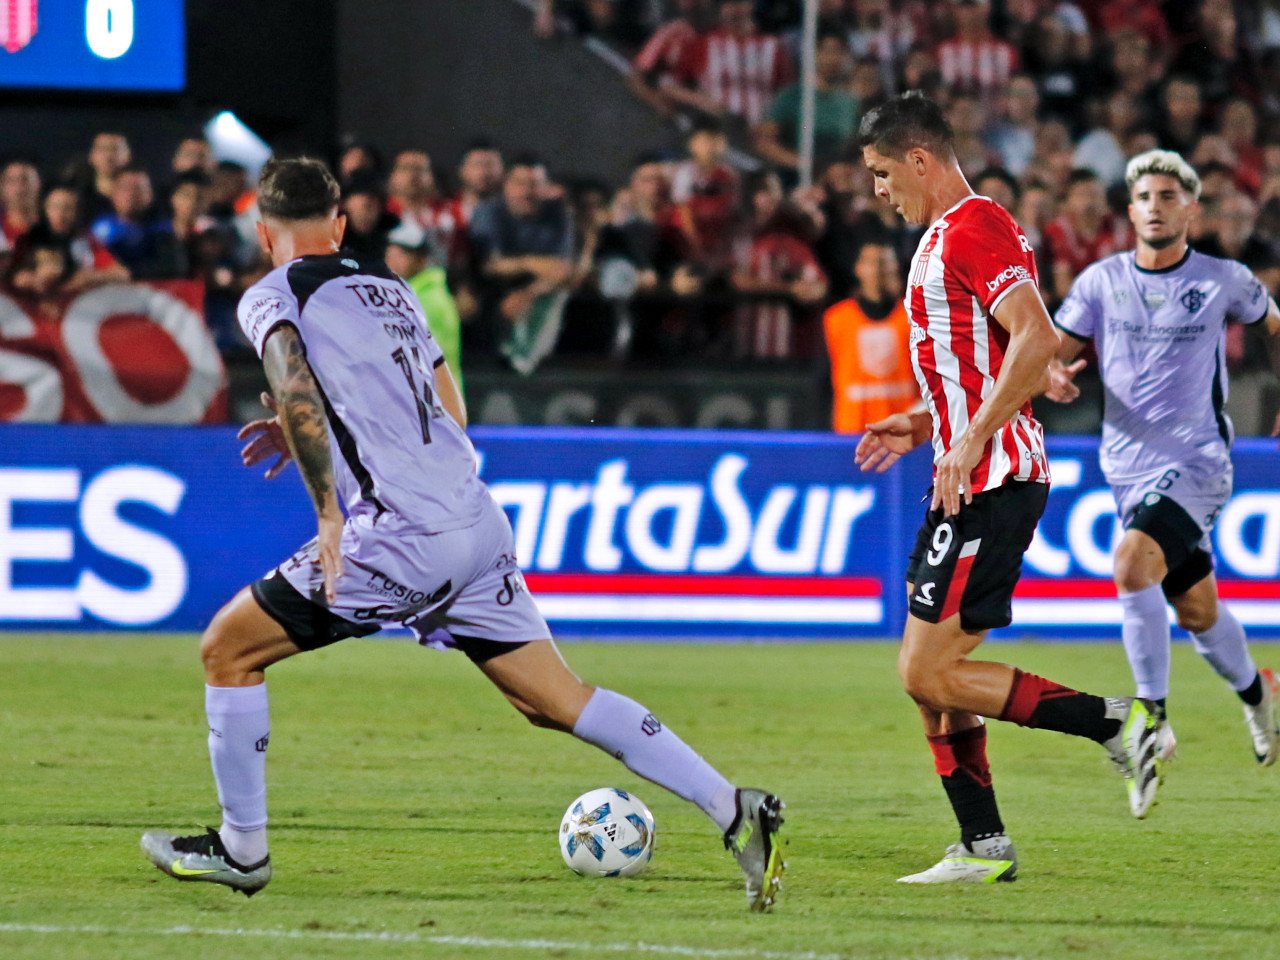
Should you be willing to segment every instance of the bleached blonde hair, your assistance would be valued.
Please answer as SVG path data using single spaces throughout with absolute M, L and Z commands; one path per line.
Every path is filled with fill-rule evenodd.
M 1189 163 L 1179 153 L 1169 150 L 1153 149 L 1132 157 L 1126 166 L 1125 179 L 1126 186 L 1131 193 L 1135 184 L 1141 177 L 1149 175 L 1163 175 L 1172 177 L 1178 180 L 1181 186 L 1194 200 L 1198 200 L 1201 190 L 1201 182 L 1199 176 Z

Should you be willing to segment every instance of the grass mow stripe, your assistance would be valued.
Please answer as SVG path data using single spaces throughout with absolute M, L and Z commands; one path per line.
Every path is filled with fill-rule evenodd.
M 643 943 L 596 943 L 529 939 L 525 940 L 471 936 L 422 935 L 410 932 L 352 932 L 300 930 L 204 929 L 186 926 L 153 929 L 6 923 L 0 923 L 0 933 L 113 935 L 151 937 L 210 936 L 302 940 L 407 943 L 499 949 L 560 951 L 589 951 L 703 958 L 758 958 L 762 960 L 847 960 L 849 955 L 808 952 L 790 952 L 732 948 L 718 949 Z M 965 960 L 954 955 L 943 960 Z

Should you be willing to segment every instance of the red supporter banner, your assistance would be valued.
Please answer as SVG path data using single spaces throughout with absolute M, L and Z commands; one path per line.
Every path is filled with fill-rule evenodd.
M 73 297 L 37 300 L 0 294 L 0 422 L 182 424 L 225 422 L 228 412 L 225 368 L 203 317 L 203 285 L 200 281 L 176 280 L 106 285 Z

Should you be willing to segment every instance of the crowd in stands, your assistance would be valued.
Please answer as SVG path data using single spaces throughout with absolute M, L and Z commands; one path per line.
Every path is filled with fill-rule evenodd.
M 633 58 L 630 90 L 685 131 L 685 151 L 639 156 L 625 184 L 581 180 L 509 145 L 477 139 L 452 171 L 441 170 L 423 149 L 384 158 L 374 144 L 348 143 L 332 161 L 343 190 L 347 250 L 388 260 L 418 290 L 440 339 L 465 355 L 467 367 L 489 365 L 530 373 L 551 356 L 671 363 L 821 364 L 843 318 L 900 327 L 896 309 L 918 233 L 875 197 L 854 141 L 861 116 L 898 90 L 919 89 L 945 104 L 962 166 L 975 189 L 1009 208 L 1036 246 L 1044 295 L 1052 309 L 1087 264 L 1133 245 L 1122 176 L 1127 157 L 1156 145 L 1181 151 L 1205 183 L 1193 243 L 1203 251 L 1240 259 L 1280 291 L 1280 3 L 1181 0 L 821 0 L 817 32 L 813 186 L 799 187 L 801 90 L 797 80 L 803 38 L 800 0 L 539 0 L 533 28 L 547 38 L 567 29 L 598 34 Z M 6 289 L 29 296 L 68 294 L 120 279 L 197 278 L 205 283 L 207 320 L 226 355 L 248 353 L 234 317 L 238 297 L 267 267 L 256 242 L 252 183 L 243 167 L 218 159 L 201 136 L 182 140 L 163 172 L 136 166 L 124 135 L 100 131 L 81 162 L 59 171 L 19 158 L 8 160 L 0 184 L 0 252 Z M 1247 370 L 1251 355 L 1237 331 L 1230 342 L 1233 366 Z

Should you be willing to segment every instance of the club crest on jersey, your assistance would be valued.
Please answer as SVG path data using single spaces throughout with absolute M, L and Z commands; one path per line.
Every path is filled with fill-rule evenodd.
M 1194 313 L 1198 311 L 1205 300 L 1205 296 L 1199 288 L 1192 288 L 1183 295 L 1179 300 L 1189 313 Z
M 928 252 L 920 254 L 917 258 L 909 280 L 909 285 L 913 287 L 919 287 L 924 285 L 927 269 L 931 254 Z

